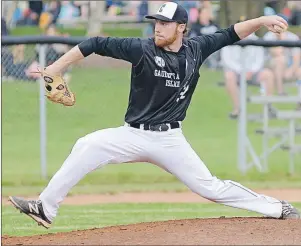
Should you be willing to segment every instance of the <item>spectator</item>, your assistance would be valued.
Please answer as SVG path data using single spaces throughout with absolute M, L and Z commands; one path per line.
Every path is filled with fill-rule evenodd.
M 231 119 L 235 119 L 238 117 L 240 109 L 239 100 L 239 94 L 238 85 L 240 77 L 242 70 L 242 56 L 246 59 L 244 63 L 247 67 L 246 68 L 246 80 L 249 82 L 259 84 L 265 89 L 265 94 L 270 96 L 273 92 L 274 78 L 272 71 L 268 69 L 264 68 L 264 48 L 261 47 L 251 46 L 244 48 L 244 53 L 242 53 L 242 48 L 236 45 L 224 47 L 221 51 L 221 57 L 224 74 L 226 89 L 230 96 L 233 105 L 233 109 L 229 116 Z M 255 40 L 260 39 L 254 34 L 252 34 L 245 39 L 250 39 Z
M 210 0 L 200 0 L 202 1 L 198 1 L 200 2 L 200 7 L 198 8 L 205 8 L 207 9 L 209 13 L 210 19 L 211 20 L 213 21 L 214 17 L 214 15 L 213 6 Z
M 213 34 L 214 33 L 219 29 L 218 25 L 211 20 L 211 15 L 210 10 L 204 7 L 203 7 L 199 9 L 198 22 L 194 23 L 191 27 L 190 35 L 191 37 L 209 34 Z
M 1 58 L 2 76 L 20 80 L 22 80 L 31 81 L 35 79 L 29 77 L 26 73 L 27 69 L 33 61 L 33 60 L 22 61 L 21 62 L 20 57 L 16 57 L 16 54 L 20 55 L 20 52 L 24 51 L 24 45 L 18 45 L 13 48 L 13 52 L 6 48 L 1 50 Z
M 9 35 L 9 33 L 5 19 L 2 17 L 1 18 L 1 36 L 5 36 Z
M 41 14 L 43 10 L 43 2 L 41 1 L 28 1 L 28 8 L 29 9 L 25 10 L 23 18 L 16 23 L 19 25 L 38 25 L 39 23 Z
M 115 16 L 120 14 L 121 12 L 121 8 L 125 5 L 122 1 L 112 0 L 106 0 L 106 6 L 107 12 L 109 16 Z
M 277 4 L 278 4 L 278 0 L 268 0 L 267 2 L 266 0 L 265 7 L 265 11 L 267 11 L 273 13 L 274 10 L 274 14 L 276 14 Z
M 138 20 L 139 22 L 144 21 L 144 15 L 145 17 L 148 13 L 148 1 L 146 0 L 142 0 L 140 4 L 139 3 L 138 12 Z
M 74 1 L 75 6 L 77 6 L 79 10 L 80 14 L 80 17 L 84 19 L 88 19 L 89 17 L 89 1 L 85 1 L 81 0 L 82 1 Z
M 56 24 L 58 18 L 61 10 L 61 2 L 59 1 L 52 1 L 50 4 L 48 12 L 50 13 L 51 17 L 51 24 Z
M 25 80 L 30 80 L 30 79 L 26 74 L 25 72 L 27 67 L 29 66 L 32 61 L 28 60 L 29 61 L 24 62 L 24 45 L 15 45 L 12 49 L 7 47 L 8 46 L 3 46 L 1 50 L 1 62 L 2 76 L 9 77 L 16 79 Z M 1 18 L 1 35 L 4 36 L 10 35 L 4 18 Z
M 212 21 L 211 16 L 211 10 L 205 7 L 201 7 L 203 8 L 200 8 L 199 13 L 198 22 L 194 23 L 191 27 L 191 29 L 189 33 L 189 37 L 201 36 L 202 35 L 212 34 L 216 32 L 219 28 L 217 24 Z M 205 65 L 211 68 L 216 68 L 218 67 L 218 63 L 220 51 L 213 53 L 210 57 L 209 56 L 205 62 Z
M 35 81 L 41 76 L 38 74 L 32 73 L 38 66 L 39 57 L 39 53 L 38 51 L 39 45 L 36 46 L 36 55 L 29 59 L 25 59 L 24 53 L 25 47 L 24 45 L 15 45 L 12 51 L 6 48 L 1 50 L 1 55 L 2 61 L 1 63 L 3 71 L 3 76 L 9 77 L 20 80 L 27 81 Z M 46 53 L 46 65 L 47 67 L 69 50 L 69 46 L 64 44 L 52 44 L 47 46 Z M 54 25 L 50 25 L 46 30 L 45 34 L 49 36 L 66 36 L 66 34 L 60 34 Z M 67 82 L 70 80 L 70 75 L 65 73 Z
M 44 11 L 41 15 L 39 24 L 42 29 L 43 29 L 52 24 L 56 24 L 61 8 L 61 4 L 60 1 L 51 1 L 45 5 Z
M 275 15 L 276 13 L 275 9 L 270 5 L 272 4 L 266 3 L 264 9 L 264 15 L 266 16 Z
M 29 9 L 33 12 L 37 14 L 39 17 L 41 13 L 42 13 L 43 7 L 43 1 L 29 1 Z
M 182 1 L 184 0 L 180 1 L 181 0 L 177 1 L 174 1 L 172 2 L 176 2 L 185 8 L 189 16 L 189 22 L 193 22 L 192 23 L 196 21 L 197 17 L 198 16 L 194 14 L 200 6 L 200 1 Z
M 299 26 L 301 25 L 301 2 L 295 2 L 294 5 L 292 12 L 291 18 L 290 21 L 292 25 Z
M 268 49 L 268 54 L 267 58 L 269 62 L 268 66 L 269 65 L 274 72 L 275 79 L 276 83 L 277 91 L 280 96 L 286 94 L 284 91 L 283 85 L 285 81 L 290 81 L 300 79 L 301 73 L 301 66 L 300 55 L 301 49 L 297 47 L 295 48 L 273 47 Z M 277 35 L 271 32 L 266 33 L 263 40 L 285 40 L 296 41 L 300 38 L 295 34 L 288 31 Z
M 75 17 L 79 17 L 80 15 L 78 7 L 74 5 L 71 1 L 61 1 L 61 9 L 58 18 L 60 20 L 71 20 Z

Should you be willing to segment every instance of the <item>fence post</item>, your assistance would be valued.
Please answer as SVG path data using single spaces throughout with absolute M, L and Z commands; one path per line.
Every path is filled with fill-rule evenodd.
M 240 82 L 239 89 L 240 93 L 239 94 L 240 108 L 238 124 L 238 168 L 242 173 L 246 173 L 247 169 L 247 150 L 246 152 L 247 143 L 246 139 L 247 135 L 247 93 L 246 70 L 246 68 L 245 61 L 246 63 L 246 58 L 244 54 L 245 49 L 246 48 L 242 47 L 241 66 Z
M 40 110 L 40 148 L 41 174 L 42 178 L 46 179 L 47 177 L 47 162 L 46 141 L 46 108 L 45 89 L 44 82 L 43 78 L 39 78 L 39 88 L 40 94 L 39 92 Z M 44 45 L 39 45 L 39 64 L 42 70 L 46 65 L 46 46 L 48 45 L 42 44 Z

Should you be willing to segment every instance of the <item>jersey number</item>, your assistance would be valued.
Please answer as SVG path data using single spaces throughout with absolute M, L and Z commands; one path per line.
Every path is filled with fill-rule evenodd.
M 184 87 L 184 90 L 180 93 L 180 97 L 178 97 L 176 101 L 179 102 L 179 100 L 181 100 L 185 98 L 185 94 L 186 94 L 189 88 L 189 85 L 188 85 Z

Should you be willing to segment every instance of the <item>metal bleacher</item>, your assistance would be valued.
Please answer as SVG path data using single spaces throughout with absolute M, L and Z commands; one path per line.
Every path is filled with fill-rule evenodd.
M 240 104 L 240 112 L 238 120 L 238 144 L 237 155 L 238 159 L 237 166 L 241 173 L 246 173 L 250 168 L 255 167 L 261 172 L 268 172 L 268 158 L 272 153 L 278 149 L 288 151 L 288 156 L 287 163 L 282 164 L 288 167 L 289 174 L 293 174 L 295 167 L 295 156 L 301 153 L 301 144 L 296 144 L 297 140 L 296 136 L 300 134 L 301 122 L 301 111 L 296 109 L 297 105 L 301 105 L 300 88 L 298 97 L 296 93 L 291 92 L 291 96 L 267 96 L 263 94 L 258 96 L 249 95 L 247 79 L 246 77 L 247 71 L 247 59 L 246 49 L 241 49 L 241 67 L 239 83 L 239 88 L 240 94 L 239 98 Z M 297 41 L 279 40 L 275 41 L 257 40 L 243 40 L 234 44 L 243 47 L 249 46 L 274 47 L 284 47 L 288 48 L 301 47 L 301 40 Z M 258 123 L 251 125 L 261 124 L 260 129 L 256 129 L 254 133 L 261 134 L 262 138 L 262 146 L 260 154 L 256 153 L 255 149 L 249 137 L 250 133 L 248 126 L 251 120 Z M 253 108 L 251 104 L 258 104 L 262 107 L 261 114 L 250 117 L 250 109 Z M 278 140 L 278 142 L 270 147 L 268 139 L 273 138 L 274 142 Z M 296 81 L 293 81 L 296 87 Z M 248 160 L 250 155 L 251 161 Z M 278 125 L 282 125 L 281 129 Z M 299 160 L 299 165 L 301 164 Z
M 275 150 L 280 149 L 288 151 L 289 155 L 289 173 L 292 174 L 294 173 L 295 165 L 294 159 L 296 154 L 301 154 L 301 144 L 298 145 L 295 140 L 296 135 L 301 135 L 301 126 L 300 121 L 298 125 L 298 120 L 301 120 L 301 111 L 291 110 L 277 110 L 276 115 L 272 116 L 273 120 L 278 120 L 285 121 L 285 127 L 274 127 L 269 125 L 271 117 L 268 106 L 273 103 L 282 104 L 290 104 L 295 105 L 301 101 L 300 97 L 292 96 L 250 96 L 248 99 L 248 103 L 259 104 L 263 106 L 263 111 L 261 121 L 262 125 L 262 129 L 256 129 L 255 133 L 262 135 L 262 154 L 259 155 L 257 159 L 257 165 L 260 165 L 263 171 L 268 171 L 268 158 Z M 270 138 L 277 138 L 278 140 L 273 146 L 269 146 L 268 142 Z M 252 163 L 248 164 L 252 166 Z

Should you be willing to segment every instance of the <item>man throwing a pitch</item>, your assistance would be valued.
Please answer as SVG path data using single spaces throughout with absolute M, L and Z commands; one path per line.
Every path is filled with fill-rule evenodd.
M 9 198 L 13 205 L 22 212 L 26 214 L 48 229 L 58 213 L 59 206 L 70 190 L 74 186 L 89 173 L 108 164 L 132 162 L 148 162 L 156 165 L 177 177 L 181 181 L 192 191 L 209 200 L 229 206 L 256 212 L 272 218 L 287 219 L 295 219 L 300 218 L 299 212 L 287 202 L 256 193 L 238 183 L 228 180 L 221 180 L 211 174 L 207 167 L 194 151 L 183 135 L 181 126 L 199 78 L 199 70 L 206 57 L 225 46 L 230 45 L 248 36 L 263 26 L 267 27 L 272 32 L 279 33 L 287 29 L 287 22 L 279 16 L 266 16 L 238 23 L 226 29 L 222 29 L 211 35 L 198 36 L 188 39 L 184 38 L 188 17 L 186 10 L 181 6 L 172 2 L 167 2 L 161 6 L 155 15 L 145 17 L 155 20 L 155 37 L 150 39 L 130 38 L 92 37 L 77 45 L 51 65 L 41 72 L 46 84 L 46 90 L 48 98 L 55 102 L 70 106 L 74 104 L 75 100 L 71 92 L 65 91 L 60 98 L 57 93 L 52 97 L 53 91 L 57 92 L 67 86 L 63 83 L 54 89 L 53 83 L 68 66 L 94 53 L 101 55 L 132 62 L 131 87 L 127 111 L 125 117 L 125 124 L 119 127 L 99 130 L 78 139 L 69 155 L 58 172 L 53 177 L 46 188 L 40 195 L 38 200 L 26 200 L 22 198 L 14 197 Z

